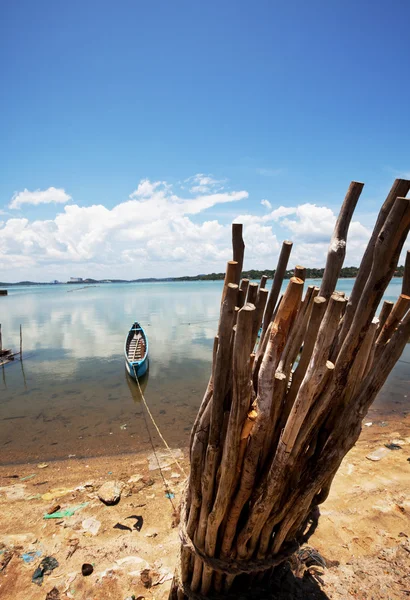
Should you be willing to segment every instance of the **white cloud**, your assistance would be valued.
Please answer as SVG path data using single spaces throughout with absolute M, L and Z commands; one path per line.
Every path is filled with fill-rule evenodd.
M 199 173 L 183 181 L 188 184 L 192 187 L 189 188 L 191 193 L 195 193 L 200 194 L 219 191 L 223 190 L 226 180 L 219 180 L 215 179 L 212 175 L 207 175 Z
M 9 205 L 9 209 L 19 209 L 24 204 L 36 205 L 53 203 L 62 204 L 66 204 L 71 200 L 71 196 L 66 193 L 64 189 L 60 188 L 50 187 L 45 190 L 28 191 L 30 190 L 25 189 L 21 192 L 15 193 L 12 198 Z
M 267 209 L 271 210 L 272 208 L 272 206 L 270 202 L 266 199 L 262 199 L 261 202 L 261 204 L 267 208 Z
M 30 221 L 26 218 L 8 218 L 0 222 L 0 280 L 9 281 L 28 279 L 36 280 L 67 279 L 71 276 L 103 278 L 125 278 L 181 276 L 223 270 L 225 263 L 231 256 L 231 219 L 223 221 L 222 204 L 230 203 L 234 211 L 237 202 L 249 198 L 246 191 L 222 191 L 177 195 L 167 182 L 142 180 L 126 201 L 120 203 L 109 209 L 100 204 L 83 207 L 73 204 L 67 204 L 54 219 Z M 234 221 L 244 223 L 245 255 L 245 268 L 275 268 L 282 240 L 291 239 L 295 241 L 289 265 L 324 266 L 327 252 L 336 217 L 329 207 L 307 203 L 296 206 L 278 206 L 265 215 L 241 214 L 238 209 Z M 348 239 L 346 264 L 358 265 L 370 232 L 356 219 L 351 225 Z M 212 219 L 207 218 L 205 211 L 213 207 Z M 199 179 L 209 176 L 197 175 Z

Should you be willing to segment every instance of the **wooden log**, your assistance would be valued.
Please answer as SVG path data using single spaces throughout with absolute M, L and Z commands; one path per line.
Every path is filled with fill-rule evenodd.
M 233 357 L 233 395 L 228 427 L 221 466 L 221 476 L 213 508 L 208 518 L 205 542 L 205 550 L 208 556 L 214 556 L 215 552 L 218 530 L 224 516 L 233 492 L 233 488 L 238 476 L 236 467 L 239 455 L 240 439 L 242 428 L 250 407 L 251 399 L 251 376 L 249 347 L 252 332 L 254 305 L 247 305 L 239 312 Z M 201 590 L 204 595 L 209 591 L 210 578 L 203 577 Z
M 376 356 L 377 356 L 382 346 L 387 343 L 395 329 L 410 307 L 410 296 L 401 294 L 386 320 L 384 326 L 382 327 L 376 342 Z
M 289 241 L 283 241 L 282 247 L 274 277 L 267 304 L 265 309 L 261 339 L 262 341 L 271 320 L 280 292 L 284 276 L 286 272 L 290 254 L 292 249 L 293 243 Z
M 242 279 L 240 283 L 240 284 L 238 292 L 238 299 L 237 304 L 239 308 L 243 307 L 246 301 L 247 292 L 249 284 L 249 280 L 247 279 Z
M 268 281 L 268 276 L 266 275 L 262 275 L 261 280 L 259 286 L 260 289 L 264 289 L 266 285 L 267 279 Z
M 375 242 L 373 250 L 373 260 L 371 270 L 360 298 L 349 330 L 342 344 L 337 361 L 338 367 L 343 367 L 340 371 L 338 383 L 343 389 L 346 375 L 345 371 L 353 356 L 362 342 L 368 327 L 382 298 L 386 288 L 397 267 L 399 257 L 410 227 L 410 200 L 403 198 L 396 198 L 394 203 Z M 348 307 L 344 316 L 343 330 L 348 313 Z
M 286 374 L 288 378 L 293 364 L 297 357 L 303 342 L 313 306 L 313 301 L 319 292 L 318 288 L 312 285 L 313 286 L 309 286 L 297 316 L 292 334 L 289 338 L 280 361 L 279 370 Z
M 252 492 L 260 456 L 263 449 L 264 439 L 268 424 L 268 419 L 271 413 L 271 403 L 276 401 L 275 390 L 275 380 L 274 376 L 288 335 L 296 316 L 301 301 L 303 288 L 303 281 L 297 278 L 292 277 L 286 290 L 274 322 L 271 329 L 258 378 L 258 395 L 256 401 L 256 409 L 257 415 L 248 446 L 246 450 L 240 486 L 230 509 L 222 545 L 222 553 L 229 553 L 235 532 L 239 516 L 244 505 Z
M 295 399 L 301 383 L 304 377 L 311 358 L 319 329 L 321 323 L 326 309 L 327 303 L 325 297 L 317 296 L 313 301 L 312 313 L 309 321 L 299 362 L 292 376 L 291 386 L 286 398 L 287 407 L 285 411 L 286 420 Z
M 382 309 L 379 315 L 379 329 L 381 330 L 383 327 L 394 306 L 394 303 L 390 301 L 384 301 L 383 304 Z
M 281 440 L 281 442 L 286 448 L 287 453 L 291 452 L 296 439 L 302 424 L 315 398 L 319 395 L 318 393 L 323 387 L 323 383 L 325 379 L 325 375 L 329 374 L 329 368 L 327 364 L 328 359 L 334 338 L 337 332 L 338 324 L 341 317 L 342 307 L 346 300 L 335 294 L 331 295 L 327 309 L 320 327 L 310 362 L 306 373 L 285 426 Z
M 305 267 L 297 264 L 294 270 L 294 276 L 302 280 L 303 281 L 305 281 L 306 277 L 306 269 Z
M 374 251 L 379 235 L 387 220 L 397 198 L 406 196 L 410 189 L 410 180 L 396 179 L 379 213 L 373 232 L 361 261 L 360 267 L 347 305 L 343 326 L 340 332 L 336 350 L 336 354 L 338 354 L 343 343 L 351 326 L 366 284 L 369 274 L 371 270 L 374 256 Z
M 230 369 L 230 348 L 238 285 L 229 283 L 224 301 L 221 308 L 221 316 L 218 331 L 218 346 L 213 373 L 214 380 L 213 395 L 211 410 L 209 439 L 205 459 L 205 464 L 202 475 L 202 500 L 199 521 L 195 536 L 195 540 L 199 548 L 204 548 L 207 518 L 212 508 L 216 470 L 221 453 L 220 438 L 223 425 L 226 384 Z
M 249 279 L 245 278 L 241 280 L 240 285 L 240 290 L 242 290 L 246 299 L 246 296 L 248 288 L 250 282 Z
M 269 293 L 267 289 L 259 288 L 257 295 L 256 302 L 256 309 L 254 313 L 253 325 L 252 332 L 252 338 L 251 349 L 253 349 L 257 340 L 258 333 L 262 323 L 262 319 Z
M 222 295 L 221 304 L 224 302 L 225 297 L 227 293 L 229 283 L 230 284 L 236 284 L 238 268 L 238 263 L 235 261 L 228 261 L 225 275 L 223 291 Z
M 189 446 L 191 451 L 193 445 L 194 437 L 196 433 L 203 414 L 209 403 L 212 397 L 213 385 L 213 374 L 211 370 L 211 374 L 206 391 L 196 417 L 190 436 L 190 442 Z M 212 356 L 212 365 L 215 365 L 216 354 L 218 346 L 218 335 L 216 335 L 214 339 L 213 349 Z
M 406 254 L 403 279 L 402 284 L 402 294 L 409 296 L 410 296 L 410 250 L 408 250 Z
M 246 303 L 256 305 L 257 296 L 258 292 L 258 284 L 256 283 L 250 283 L 248 287 L 248 291 L 246 301 Z
M 245 246 L 243 239 L 243 225 L 234 223 L 232 226 L 232 237 L 233 257 L 233 261 L 237 262 L 236 277 L 234 283 L 239 284 L 240 279 L 242 271 L 243 265 L 244 254 Z
M 278 369 L 275 373 L 274 390 L 271 406 L 270 414 L 268 419 L 266 432 L 260 459 L 261 467 L 264 468 L 269 461 L 273 459 L 281 430 L 281 428 L 278 424 L 281 416 L 281 410 L 283 407 L 283 402 L 286 392 L 288 381 L 288 375 Z
M 252 555 L 262 529 L 268 518 L 283 485 L 286 472 L 285 466 L 298 435 L 299 429 L 310 407 L 323 388 L 330 373 L 330 367 L 327 363 L 327 357 L 331 347 L 340 315 L 344 299 L 333 295 L 330 300 L 328 307 L 319 330 L 317 342 L 306 374 L 286 424 L 273 461 L 267 473 L 252 494 L 252 504 L 247 521 L 239 533 L 237 544 L 237 550 L 240 558 L 246 558 Z M 250 547 L 247 546 L 250 539 Z
M 368 365 L 369 357 L 374 346 L 375 338 L 379 325 L 379 320 L 376 316 L 372 321 L 367 332 L 362 345 L 356 356 L 350 369 L 346 388 L 347 388 L 347 396 L 353 396 L 360 386 L 362 380 L 365 373 L 366 367 Z
M 410 201 L 403 198 L 397 198 L 381 230 L 374 247 L 372 267 L 358 305 L 350 328 L 335 362 L 335 374 L 324 392 L 323 406 L 328 407 L 327 422 L 333 425 L 339 419 L 342 411 L 351 404 L 352 399 L 348 394 L 347 382 L 351 365 L 364 340 L 368 329 L 387 286 L 396 270 L 399 257 L 410 227 Z
M 372 337 L 371 346 L 368 355 L 367 361 L 361 379 L 359 380 L 361 385 L 362 380 L 366 377 L 370 370 L 373 366 L 375 355 L 376 347 L 375 340 L 376 340 L 381 327 L 379 318 L 375 317 L 373 320 L 369 330 Z M 357 392 L 358 387 L 353 391 Z M 374 327 L 373 323 L 376 323 L 376 327 Z
M 350 185 L 346 195 L 338 217 L 335 226 L 328 252 L 327 260 L 319 294 L 328 299 L 335 290 L 336 285 L 345 258 L 347 235 L 352 216 L 364 185 L 365 184 L 353 181 Z

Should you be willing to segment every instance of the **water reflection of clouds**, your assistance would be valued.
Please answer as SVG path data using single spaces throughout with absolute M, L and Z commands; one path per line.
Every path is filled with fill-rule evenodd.
M 149 337 L 151 357 L 163 367 L 187 355 L 192 359 L 209 361 L 209 342 L 215 335 L 219 310 L 220 284 L 177 284 L 125 285 L 121 286 L 109 285 L 68 293 L 65 288 L 44 288 L 44 293 L 16 294 L 9 298 L 6 315 L 2 318 L 3 331 L 10 346 L 18 342 L 19 323 L 23 323 L 23 334 L 24 352 L 32 354 L 33 359 L 39 362 L 53 361 L 53 369 L 69 375 L 75 365 L 68 366 L 67 362 L 89 358 L 109 360 L 122 354 L 125 335 L 133 321 L 137 319 L 145 326 Z
M 125 335 L 132 322 L 137 319 L 145 326 L 149 337 L 152 361 L 151 370 L 153 375 L 175 362 L 183 361 L 185 357 L 195 360 L 210 362 L 210 350 L 217 327 L 222 282 L 185 282 L 126 285 L 103 285 L 82 290 L 67 286 L 44 287 L 40 292 L 37 287 L 30 293 L 26 288 L 19 293 L 16 289 L 6 300 L 2 317 L 4 341 L 6 345 L 18 346 L 19 324 L 23 323 L 23 341 L 25 353 L 30 353 L 41 371 L 41 363 L 52 362 L 52 367 L 44 365 L 44 370 L 51 370 L 60 377 L 71 376 L 75 371 L 77 361 L 90 358 L 107 361 L 122 356 Z M 396 299 L 400 293 L 401 280 L 394 280 L 387 289 L 385 297 Z M 353 280 L 340 280 L 337 288 L 349 295 Z M 316 280 L 305 284 L 318 284 Z

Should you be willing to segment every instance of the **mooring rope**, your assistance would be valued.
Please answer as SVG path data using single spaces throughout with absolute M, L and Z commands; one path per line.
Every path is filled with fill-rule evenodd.
M 133 366 L 134 374 L 143 403 L 154 426 L 160 438 L 164 444 L 167 450 L 170 454 L 173 460 L 176 464 L 179 469 L 184 476 L 187 477 L 187 474 L 175 456 L 172 450 L 165 439 L 160 430 L 150 410 L 143 393 L 136 373 L 134 365 Z M 157 457 L 157 461 L 159 465 L 159 461 Z

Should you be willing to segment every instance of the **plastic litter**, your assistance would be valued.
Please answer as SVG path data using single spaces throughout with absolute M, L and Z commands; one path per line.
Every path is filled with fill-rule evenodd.
M 91 517 L 84 520 L 83 519 L 82 526 L 83 530 L 89 533 L 94 536 L 97 535 L 99 530 L 101 526 L 101 522 L 94 518 L 95 517 Z
M 44 575 L 47 575 L 60 565 L 54 557 L 49 556 L 44 558 L 34 572 L 32 578 L 32 582 L 38 584 L 36 585 L 40 585 L 43 583 Z
M 26 481 L 31 479 L 35 477 L 36 475 L 37 474 L 33 474 L 23 477 L 20 478 L 21 481 Z
M 53 488 L 48 492 L 44 493 L 41 497 L 43 500 L 50 501 L 65 495 L 69 493 L 73 490 L 66 488 Z
M 58 589 L 59 588 L 54 587 L 47 595 L 45 600 L 60 600 L 60 593 Z
M 23 559 L 24 563 L 29 564 L 33 562 L 34 562 L 34 560 L 42 555 L 42 553 L 39 549 L 38 551 L 32 551 L 25 553 L 22 554 L 21 557 Z
M 45 519 L 57 519 L 73 516 L 75 512 L 85 507 L 90 503 L 86 502 L 70 508 L 55 512 L 52 514 L 44 514 L 43 517 Z
M 390 450 L 384 447 L 381 447 L 367 455 L 366 458 L 373 461 L 378 461 L 380 460 L 389 454 Z
M 40 469 L 43 469 L 49 466 L 47 463 L 41 463 L 36 466 Z
M 401 450 L 402 448 L 403 447 L 398 444 L 394 443 L 389 443 L 384 446 L 390 450 Z
M 175 494 L 171 492 L 165 492 L 165 497 L 169 499 L 173 499 L 175 498 Z

